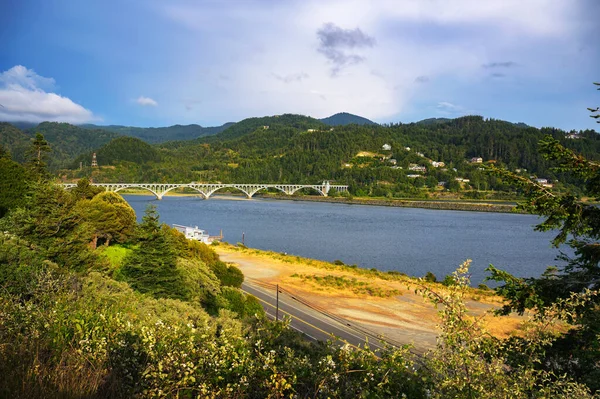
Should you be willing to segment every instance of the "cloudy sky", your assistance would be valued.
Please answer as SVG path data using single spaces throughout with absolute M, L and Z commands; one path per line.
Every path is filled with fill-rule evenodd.
M 598 128 L 585 108 L 600 105 L 600 94 L 591 83 L 600 80 L 600 1 L 590 0 L 363 0 L 164 1 L 160 0 L 21 0 L 0 2 L 0 120 L 37 122 L 47 120 L 86 123 L 152 126 L 195 123 L 212 126 L 253 116 L 295 113 L 321 118 L 342 111 L 358 114 L 378 122 L 409 122 L 431 117 L 453 117 L 472 114 L 535 125 L 573 129 Z

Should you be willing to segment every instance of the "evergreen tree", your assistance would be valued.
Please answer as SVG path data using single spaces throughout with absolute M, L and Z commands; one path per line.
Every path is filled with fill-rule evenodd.
M 138 230 L 138 240 L 139 246 L 126 257 L 121 272 L 127 282 L 135 289 L 143 293 L 147 293 L 157 297 L 184 299 L 189 298 L 189 293 L 180 274 L 177 269 L 177 254 L 175 249 L 160 225 L 158 213 L 154 205 L 149 205 Z
M 95 249 L 100 239 L 107 247 L 112 241 L 121 242 L 125 242 L 133 233 L 136 223 L 136 216 L 134 211 L 131 207 L 121 196 L 116 193 L 110 192 L 104 192 L 97 195 L 90 200 L 82 200 L 78 202 L 77 207 L 78 211 L 82 216 L 87 228 L 92 235 L 91 242 L 91 247 Z
M 46 163 L 47 155 L 51 150 L 50 146 L 41 133 L 37 133 L 34 139 L 32 139 L 31 145 L 29 151 L 28 150 L 29 159 L 28 163 L 31 170 L 36 176 L 43 177 L 47 177 Z
M 98 187 L 90 185 L 90 180 L 86 177 L 78 180 L 77 185 L 70 191 L 77 200 L 84 199 L 91 199 L 98 194 L 104 191 L 104 187 Z

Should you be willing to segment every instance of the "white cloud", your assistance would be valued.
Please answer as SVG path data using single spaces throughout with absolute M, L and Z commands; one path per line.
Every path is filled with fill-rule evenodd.
M 181 106 L 164 105 L 165 112 L 172 114 L 174 119 L 225 121 L 252 116 L 279 114 L 287 111 L 321 118 L 343 110 L 381 121 L 399 120 L 415 104 L 442 113 L 464 113 L 479 105 L 475 96 L 472 101 L 452 95 L 467 86 L 481 87 L 492 73 L 516 74 L 543 82 L 552 82 L 559 60 L 565 60 L 578 34 L 577 16 L 581 8 L 569 1 L 475 0 L 380 0 L 368 2 L 361 0 L 304 0 L 295 2 L 272 2 L 248 1 L 236 2 L 236 7 L 217 2 L 211 4 L 180 1 L 157 3 L 158 13 L 170 22 L 179 44 L 184 48 L 203 48 L 197 52 L 185 52 L 181 59 L 172 57 L 172 67 L 179 72 L 160 80 L 158 90 L 175 93 L 168 104 L 174 104 L 185 96 L 199 96 L 204 105 L 186 114 Z M 453 109 L 442 101 L 449 98 L 463 105 Z M 220 74 L 228 76 L 227 80 L 219 79 Z M 340 65 L 333 75 L 332 68 Z
M 159 104 L 156 101 L 151 98 L 143 96 L 139 96 L 136 101 L 139 105 L 146 106 L 151 106 L 155 107 Z
M 45 121 L 57 121 L 77 124 L 100 120 L 89 110 L 74 102 L 68 98 L 52 92 L 46 92 L 45 90 L 52 90 L 55 85 L 54 79 L 37 75 L 34 71 L 23 66 L 18 65 L 0 74 L 0 120 L 9 121 L 22 121 L 38 123 Z

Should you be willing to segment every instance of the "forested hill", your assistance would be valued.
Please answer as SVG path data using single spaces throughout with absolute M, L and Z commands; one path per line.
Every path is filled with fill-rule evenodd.
M 167 127 L 152 127 L 148 128 L 124 126 L 117 125 L 99 126 L 91 124 L 81 125 L 81 127 L 88 129 L 100 129 L 118 133 L 124 136 L 136 137 L 148 143 L 160 143 L 168 141 L 183 140 L 191 140 L 200 137 L 214 135 L 230 127 L 233 123 L 229 122 L 217 127 L 203 127 L 197 124 L 185 125 L 175 125 Z
M 344 112 L 338 113 L 326 118 L 320 119 L 323 123 L 328 125 L 335 126 L 347 125 L 351 124 L 364 125 L 377 125 L 377 123 L 363 117 Z
M 600 158 L 600 137 L 594 131 L 566 132 L 559 129 L 524 127 L 509 122 L 470 116 L 431 124 L 413 123 L 409 124 L 329 126 L 318 120 L 305 116 L 285 114 L 278 116 L 245 119 L 216 135 L 189 141 L 170 142 L 155 146 L 161 156 L 159 161 L 150 152 L 143 163 L 130 158 L 125 154 L 97 161 L 102 165 L 110 164 L 111 168 L 95 170 L 93 177 L 96 181 L 143 181 L 185 182 L 194 181 L 313 183 L 327 179 L 343 184 L 350 184 L 354 193 L 401 196 L 419 194 L 424 187 L 434 190 L 441 182 L 456 190 L 509 190 L 508 186 L 498 179 L 484 172 L 479 164 L 470 163 L 472 157 L 481 157 L 484 163 L 490 161 L 502 164 L 512 170 L 520 170 L 524 175 L 563 181 L 561 176 L 550 170 L 549 165 L 539 154 L 537 145 L 540 139 L 548 133 L 565 145 L 593 159 Z M 72 177 L 81 177 L 92 172 L 91 171 L 73 172 Z M 96 152 L 103 154 L 100 148 Z
M 236 139 L 255 132 L 263 132 L 263 134 L 253 135 L 258 136 L 274 138 L 279 136 L 279 133 L 283 134 L 292 130 L 296 132 L 315 129 L 322 129 L 327 126 L 319 120 L 310 117 L 292 114 L 284 114 L 272 116 L 247 118 L 230 126 L 222 132 L 213 136 L 200 138 L 194 141 L 198 143 L 219 142 Z
M 42 133 L 52 148 L 51 156 L 49 160 L 49 167 L 53 170 L 64 167 L 80 154 L 91 151 L 104 145 L 120 135 L 119 134 L 99 129 L 84 129 L 80 127 L 66 123 L 48 122 L 43 122 L 35 127 L 26 129 L 22 131 L 18 129 L 9 123 L 0 123 L 0 144 L 11 152 L 13 159 L 23 163 L 26 157 L 25 153 L 30 144 L 30 139 L 34 137 L 36 133 Z

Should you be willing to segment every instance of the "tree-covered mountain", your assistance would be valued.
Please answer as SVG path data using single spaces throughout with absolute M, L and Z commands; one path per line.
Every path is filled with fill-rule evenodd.
M 366 118 L 352 114 L 344 112 L 338 113 L 326 118 L 320 119 L 323 123 L 332 126 L 340 126 L 352 124 L 363 125 L 376 125 L 378 124 Z
M 222 125 L 214 127 L 203 127 L 197 124 L 183 125 L 175 125 L 167 127 L 151 127 L 147 128 L 115 125 L 101 126 L 90 124 L 80 126 L 87 129 L 100 129 L 118 133 L 124 136 L 136 137 L 149 143 L 160 143 L 168 141 L 183 140 L 191 140 L 200 137 L 214 135 L 230 127 L 234 123 L 226 123 Z
M 99 165 L 115 165 L 121 162 L 128 162 L 141 165 L 150 162 L 157 163 L 161 161 L 161 156 L 159 150 L 151 145 L 137 138 L 131 137 L 123 136 L 115 138 L 100 148 L 95 151 L 97 161 Z M 75 168 L 79 167 L 80 162 L 85 165 L 90 165 L 92 157 L 92 152 L 88 152 L 77 157 L 70 167 Z
M 22 131 L 8 123 L 0 123 L 0 143 L 10 151 L 14 159 L 23 163 L 26 157 L 25 152 L 29 146 L 31 139 L 35 137 L 36 133 L 41 133 L 51 146 L 52 150 L 48 166 L 52 170 L 64 167 L 70 163 L 74 158 L 83 153 L 91 151 L 100 147 L 119 136 L 119 134 L 99 129 L 86 129 L 66 123 L 48 122 L 43 122 L 36 126 Z
M 416 124 L 423 125 L 432 125 L 442 123 L 446 123 L 451 121 L 453 119 L 447 118 L 429 118 L 416 122 Z
M 327 126 L 322 122 L 317 119 L 306 116 L 291 114 L 284 114 L 272 116 L 247 118 L 230 126 L 220 133 L 210 137 L 199 138 L 195 142 L 199 143 L 210 142 L 222 142 L 239 138 L 254 133 L 258 133 L 253 136 L 257 136 L 274 138 L 284 131 L 290 129 L 297 131 L 305 131 L 315 129 L 325 129 Z
M 25 162 L 25 153 L 28 147 L 30 137 L 28 136 L 22 131 L 11 124 L 6 122 L 0 122 L 0 146 L 11 153 L 12 158 L 20 162 Z
M 143 181 L 180 182 L 198 181 L 312 183 L 327 180 L 350 185 L 352 193 L 360 195 L 391 196 L 421 195 L 425 187 L 434 192 L 442 182 L 453 190 L 502 191 L 510 188 L 501 180 L 486 173 L 480 164 L 471 162 L 471 158 L 482 158 L 483 162 L 494 162 L 529 176 L 535 176 L 569 184 L 578 182 L 563 180 L 561 175 L 551 170 L 548 163 L 539 155 L 537 146 L 540 139 L 549 133 L 566 146 L 594 159 L 600 158 L 600 137 L 593 131 L 578 132 L 571 140 L 565 131 L 549 128 L 522 127 L 505 121 L 469 116 L 432 124 L 351 125 L 331 127 L 318 120 L 306 116 L 286 114 L 278 116 L 245 119 L 218 134 L 189 141 L 170 142 L 158 145 L 162 160 L 140 163 L 114 164 L 114 168 L 93 171 L 95 181 Z M 91 173 L 85 170 L 71 175 L 75 177 Z

